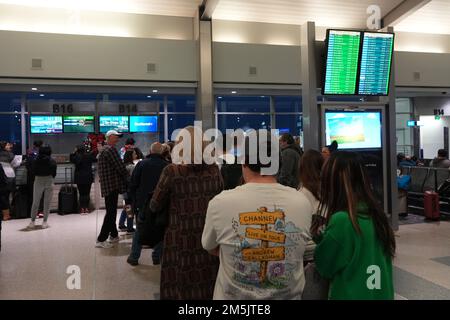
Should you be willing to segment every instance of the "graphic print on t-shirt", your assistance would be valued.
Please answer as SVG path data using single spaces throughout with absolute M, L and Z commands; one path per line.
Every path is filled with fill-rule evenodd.
M 235 267 L 234 278 L 238 285 L 250 290 L 251 287 L 280 290 L 288 287 L 289 283 L 293 278 L 294 262 L 302 257 L 292 257 L 301 242 L 305 243 L 308 237 L 307 232 L 298 227 L 292 222 L 286 220 L 284 210 L 278 206 L 274 206 L 273 210 L 269 211 L 267 207 L 260 207 L 253 212 L 245 212 L 239 213 L 239 221 L 233 220 L 233 229 L 239 242 L 234 252 L 234 263 Z

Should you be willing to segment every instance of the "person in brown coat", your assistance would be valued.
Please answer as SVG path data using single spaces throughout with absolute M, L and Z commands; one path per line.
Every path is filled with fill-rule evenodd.
M 163 245 L 161 265 L 160 299 L 181 300 L 201 300 L 212 299 L 219 263 L 218 257 L 210 255 L 202 246 L 201 241 L 209 201 L 223 190 L 223 184 L 218 165 L 194 164 L 194 156 L 192 151 L 190 164 L 169 164 L 163 171 L 150 203 L 151 211 L 158 211 L 166 209 L 169 215 L 169 223 L 166 230 Z M 194 137 L 194 127 L 187 127 L 186 129 L 190 136 Z

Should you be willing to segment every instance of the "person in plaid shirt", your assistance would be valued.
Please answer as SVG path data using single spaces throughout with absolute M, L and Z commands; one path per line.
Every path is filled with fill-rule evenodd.
M 128 174 L 124 164 L 121 160 L 118 152 L 115 146 L 122 135 L 115 130 L 111 130 L 106 133 L 106 138 L 107 144 L 99 155 L 98 162 L 98 171 L 100 180 L 101 194 L 105 198 L 106 212 L 101 230 L 97 240 L 96 247 L 103 248 L 112 248 L 112 243 L 119 242 L 118 230 L 117 232 L 116 222 L 118 195 L 124 193 L 126 190 L 126 183 Z

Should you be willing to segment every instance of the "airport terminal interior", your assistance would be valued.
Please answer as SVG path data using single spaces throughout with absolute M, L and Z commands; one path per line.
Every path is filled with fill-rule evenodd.
M 109 152 L 110 141 L 119 136 L 116 147 L 122 169 L 128 172 L 127 188 L 132 184 L 138 168 L 154 154 L 164 155 L 168 163 L 180 130 L 201 120 L 202 130 L 217 128 L 221 133 L 241 129 L 245 137 L 260 129 L 270 130 L 277 138 L 289 137 L 302 155 L 295 162 L 295 185 L 282 183 L 294 190 L 304 187 L 301 162 L 308 150 L 316 150 L 328 161 L 324 154 L 348 150 L 358 155 L 369 176 L 371 189 L 393 232 L 397 247 L 392 262 L 393 299 L 398 300 L 450 300 L 450 0 L 115 0 L 71 0 L 57 1 L 35 0 L 0 1 L 0 162 L 3 168 L 1 241 L 0 262 L 0 300 L 17 299 L 155 300 L 175 298 L 166 286 L 177 286 L 167 280 L 175 272 L 167 261 L 178 254 L 170 242 L 176 229 L 169 226 L 162 241 L 155 245 L 143 246 L 140 257 L 133 256 L 140 229 L 133 191 L 114 189 L 118 196 L 105 198 L 105 177 L 112 162 L 101 157 Z M 268 258 L 261 263 L 261 279 L 285 272 L 282 260 L 290 258 L 287 251 L 277 258 Z M 141 178 L 139 188 L 148 181 L 147 195 L 162 186 L 161 169 L 156 176 Z M 262 248 L 279 244 L 246 234 L 250 242 L 260 240 Z M 82 176 L 78 153 L 83 160 L 90 154 L 86 176 Z M 50 145 L 52 159 L 42 165 L 37 164 L 47 152 Z M 246 182 L 241 172 L 236 182 L 226 193 Z M 117 221 L 111 221 L 109 208 L 117 205 Z M 110 220 L 117 232 L 103 233 Z M 149 208 L 155 205 L 155 196 L 142 202 Z M 201 237 L 192 237 L 198 246 L 205 245 Z M 201 218 L 201 231 L 205 222 L 207 202 Z M 37 189 L 45 195 L 36 202 Z M 119 174 L 115 170 L 110 180 L 114 182 Z M 176 220 L 171 210 L 169 224 Z M 196 297 L 177 294 L 180 299 Z M 285 147 L 280 143 L 281 160 Z M 245 288 L 255 284 L 248 279 Z M 281 161 L 280 173 L 287 161 Z

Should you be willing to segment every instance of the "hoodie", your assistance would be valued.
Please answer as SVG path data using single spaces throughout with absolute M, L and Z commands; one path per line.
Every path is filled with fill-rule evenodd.
M 55 160 L 50 157 L 51 156 L 43 155 L 38 155 L 36 159 L 33 163 L 32 165 L 35 176 L 53 176 L 53 179 L 56 175 L 56 170 L 57 166 Z

